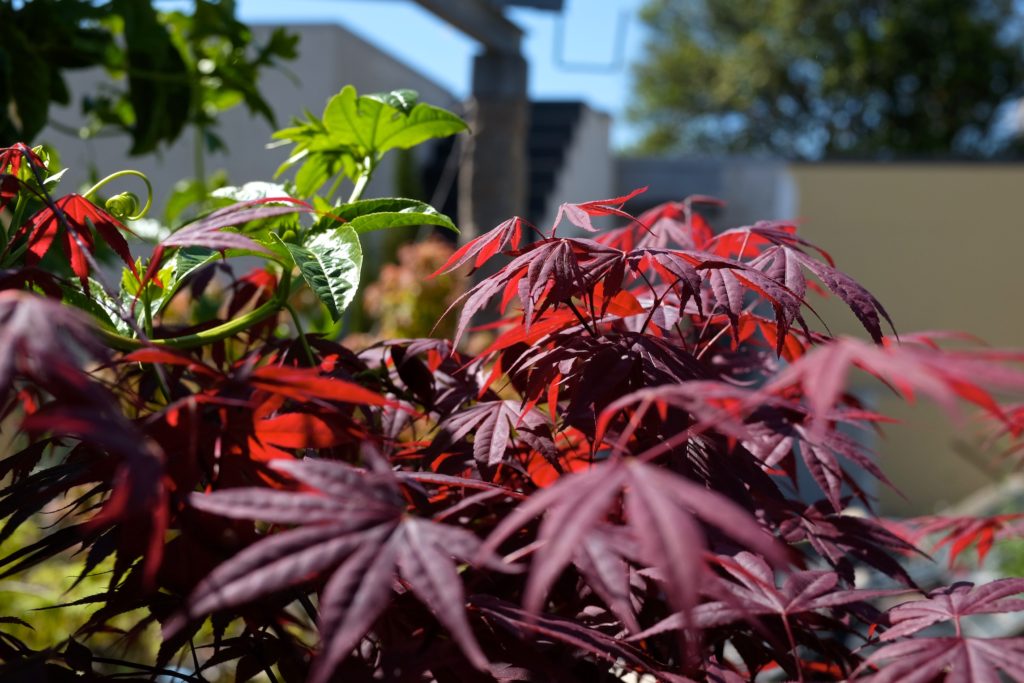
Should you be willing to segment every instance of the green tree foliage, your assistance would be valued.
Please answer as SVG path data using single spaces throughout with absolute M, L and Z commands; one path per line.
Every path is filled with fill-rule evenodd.
M 1012 0 L 722 0 L 707 1 L 649 0 L 641 15 L 650 32 L 646 56 L 636 69 L 636 101 L 630 113 L 646 133 L 639 146 L 643 152 L 689 151 L 766 153 L 798 158 L 845 157 L 988 157 L 1018 153 L 1021 145 L 1010 136 L 1003 115 L 1024 90 L 1024 51 L 1021 39 L 1022 16 Z
M 84 0 L 0 0 L 0 147 L 33 140 L 48 122 L 49 103 L 71 104 L 71 95 L 66 82 L 69 70 L 102 66 L 113 79 L 99 91 L 84 94 L 80 105 L 90 121 L 83 131 L 88 136 L 110 128 L 131 134 L 133 154 L 146 154 L 174 141 L 189 124 L 200 129 L 206 148 L 212 150 L 222 146 L 213 128 L 217 113 L 242 103 L 274 126 L 272 111 L 255 86 L 260 69 L 294 57 L 297 38 L 277 29 L 263 45 L 256 45 L 248 28 L 236 20 L 234 0 L 195 0 L 192 12 L 159 12 L 149 0 L 112 0 L 103 3 Z

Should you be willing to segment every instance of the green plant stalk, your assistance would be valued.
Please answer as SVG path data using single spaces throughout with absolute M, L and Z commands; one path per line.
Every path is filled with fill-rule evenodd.
M 147 337 L 152 337 L 153 331 L 153 324 L 151 306 L 151 297 L 148 285 L 145 285 L 141 293 L 144 307 L 144 313 L 145 317 L 144 328 Z
M 216 327 L 193 334 L 164 339 L 152 339 L 147 342 L 118 334 L 99 327 L 96 332 L 107 346 L 120 351 L 131 351 L 150 346 L 177 349 L 190 349 L 214 343 L 235 335 L 261 322 L 281 309 L 281 301 L 271 300 L 244 315 Z
M 294 308 L 286 301 L 282 306 L 291 316 L 308 361 L 311 367 L 315 367 L 316 363 L 315 356 L 309 344 L 304 332 L 298 315 Z
M 193 154 L 194 172 L 195 176 L 199 183 L 201 193 L 205 201 L 208 196 L 207 181 L 205 173 L 205 157 L 204 146 L 205 128 L 198 124 L 194 126 Z
M 23 193 L 18 193 L 15 205 L 11 214 L 12 218 L 10 224 L 10 231 L 9 235 L 0 223 L 0 232 L 3 236 L 4 247 L 3 252 L 0 256 L 7 256 L 7 251 L 10 247 L 9 238 L 13 238 L 21 222 L 27 201 Z
M 364 161 L 365 169 L 356 182 L 352 192 L 347 203 L 352 203 L 360 200 L 371 178 L 376 167 L 376 160 L 371 157 L 367 157 Z
M 344 173 L 339 173 L 334 181 L 331 186 L 326 196 L 327 201 L 330 202 L 333 198 L 340 186 L 345 177 Z
M 153 339 L 146 341 L 124 336 L 103 328 L 97 328 L 97 333 L 103 342 L 111 348 L 121 351 L 131 351 L 150 346 L 184 350 L 208 345 L 231 337 L 262 322 L 286 307 L 290 289 L 290 273 L 285 271 L 279 284 L 278 291 L 272 299 L 243 315 L 215 327 L 192 334 L 164 339 Z

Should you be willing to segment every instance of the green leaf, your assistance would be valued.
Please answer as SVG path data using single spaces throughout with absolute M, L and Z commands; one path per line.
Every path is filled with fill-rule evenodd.
M 397 198 L 378 198 L 358 201 L 340 206 L 330 211 L 331 215 L 345 219 L 348 225 L 360 234 L 376 230 L 419 225 L 436 225 L 458 233 L 458 229 L 449 217 L 439 212 L 427 203 L 411 199 Z
M 362 252 L 358 234 L 348 224 L 314 235 L 304 246 L 280 242 L 289 252 L 305 280 L 325 305 L 333 320 L 338 321 L 353 299 L 358 288 L 362 261 Z
M 220 252 L 203 247 L 190 246 L 178 249 L 173 260 L 173 270 L 165 280 L 163 293 L 156 311 L 162 311 L 180 289 L 185 282 L 187 277 L 203 267 L 220 259 Z M 162 277 L 165 269 L 161 269 Z
M 420 103 L 416 105 L 407 116 L 391 119 L 382 123 L 375 136 L 376 150 L 380 153 L 393 148 L 408 149 L 430 139 L 447 137 L 468 129 L 468 125 L 456 115 L 443 109 Z
M 459 232 L 453 222 L 444 214 L 432 210 L 428 212 L 382 212 L 360 217 L 347 224 L 359 234 L 377 230 L 424 225 L 433 225 L 446 228 L 456 233 Z
M 128 324 L 119 316 L 117 303 L 107 295 L 102 286 L 90 277 L 90 296 L 85 295 L 77 281 L 73 284 L 70 283 L 62 286 L 62 301 L 79 309 L 91 315 L 100 326 L 122 335 L 134 337 L 134 332 Z
M 125 23 L 125 38 L 130 69 L 129 82 L 129 96 L 135 115 L 135 124 L 132 130 L 133 144 L 129 154 L 138 155 L 153 151 L 161 141 L 171 142 L 179 136 L 188 119 L 192 91 L 189 85 L 190 75 L 186 64 L 164 25 L 160 21 L 157 11 L 148 3 L 141 3 L 134 0 L 113 0 L 112 9 L 123 18 Z M 147 75 L 152 73 L 160 74 L 159 81 Z
M 339 94 L 331 98 L 326 107 L 322 119 L 335 145 L 358 148 L 365 156 L 379 155 L 393 148 L 409 148 L 430 139 L 450 136 L 466 129 L 468 125 L 454 114 L 442 109 L 421 103 L 415 105 L 406 113 L 382 100 L 390 99 L 382 94 L 359 97 L 352 86 L 346 86 Z M 402 101 L 402 96 L 392 93 L 392 97 Z
M 44 56 L 38 53 L 27 37 L 14 26 L 7 26 L 0 30 L 0 42 L 6 50 L 10 50 L 8 59 L 2 60 L 10 65 L 7 83 L 12 101 L 8 101 L 0 117 L 12 128 L 18 139 L 27 142 L 33 140 L 46 124 L 50 91 L 51 69 Z M 14 140 L 6 141 L 0 139 L 0 145 L 13 144 Z
M 376 100 L 382 103 L 400 111 L 404 114 L 408 114 L 417 103 L 420 95 L 417 91 L 409 89 L 400 89 L 387 92 L 366 94 L 364 97 L 369 99 Z
M 276 140 L 288 140 L 299 144 L 304 150 L 310 144 L 328 135 L 327 131 L 321 120 L 308 111 L 304 109 L 305 120 L 295 117 L 291 119 L 292 126 L 275 131 L 271 137 Z
M 305 161 L 296 174 L 295 181 L 296 195 L 303 197 L 313 196 L 337 171 L 340 165 L 333 163 L 330 155 L 322 153 L 315 153 L 307 156 Z

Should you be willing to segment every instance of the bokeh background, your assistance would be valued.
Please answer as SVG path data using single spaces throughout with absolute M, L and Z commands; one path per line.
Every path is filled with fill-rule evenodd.
M 701 193 L 726 200 L 707 216 L 718 229 L 775 219 L 798 221 L 805 236 L 834 254 L 840 267 L 867 286 L 884 303 L 900 331 L 964 330 L 996 346 L 1023 346 L 1024 237 L 1024 5 L 1016 0 L 318 0 L 156 1 L 158 24 L 137 9 L 150 1 L 0 0 L 0 144 L 21 140 L 58 149 L 70 188 L 126 167 L 142 170 L 158 189 L 154 220 L 135 227 L 160 231 L 182 224 L 214 188 L 272 179 L 286 152 L 268 145 L 271 132 L 307 109 L 315 113 L 346 83 L 365 93 L 411 87 L 423 100 L 458 111 L 470 121 L 473 136 L 425 146 L 391 160 L 376 176 L 369 195 L 420 197 L 457 219 L 465 240 L 517 213 L 545 227 L 563 203 L 613 197 L 647 185 L 648 190 L 626 207 L 637 213 L 658 203 Z M 903 420 L 872 440 L 885 470 L 905 497 L 883 487 L 878 490 L 880 512 L 899 515 L 1016 509 L 1022 485 L 1012 461 L 993 458 L 999 445 L 982 447 L 970 415 L 953 424 L 922 406 L 905 407 L 877 389 L 861 396 L 868 405 Z M 368 252 L 364 299 L 344 330 L 358 340 L 431 333 L 431 321 L 452 299 L 458 284 L 425 282 L 452 246 L 424 239 L 423 230 L 384 237 Z M 856 321 L 839 307 L 814 298 L 813 307 L 834 333 L 858 333 Z M 126 53 L 150 59 L 148 71 L 125 66 Z

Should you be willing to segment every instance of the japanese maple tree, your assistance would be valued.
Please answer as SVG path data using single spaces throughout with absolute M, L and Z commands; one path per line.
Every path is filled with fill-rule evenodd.
M 968 625 L 978 615 L 1024 612 L 1024 580 L 1007 578 L 982 585 L 917 586 L 905 566 L 929 532 L 961 554 L 974 542 L 982 558 L 998 534 L 1017 528 L 1019 514 L 888 523 L 874 515 L 873 485 L 890 486 L 865 437 L 885 421 L 848 391 L 850 373 L 867 373 L 901 397 L 926 396 L 953 413 L 966 403 L 989 415 L 1012 440 L 1022 433 L 1015 395 L 1024 392 L 1024 351 L 946 345 L 942 335 L 897 334 L 883 304 L 786 222 L 765 222 L 715 233 L 698 211 L 714 199 L 696 196 L 632 216 L 626 196 L 561 206 L 554 226 L 535 226 L 516 216 L 456 250 L 439 274 L 494 266 L 447 313 L 458 318 L 454 339 L 390 339 L 355 353 L 327 332 L 357 295 L 365 231 L 412 225 L 455 228 L 448 218 L 416 200 L 361 197 L 384 153 L 462 131 L 462 121 L 405 91 L 363 96 L 346 87 L 325 109 L 277 134 L 296 148 L 284 166 L 295 178 L 258 196 L 238 189 L 136 259 L 127 235 L 141 210 L 127 194 L 99 205 L 96 188 L 55 198 L 57 172 L 44 152 L 21 145 L 0 150 L 3 245 L 0 255 L 0 406 L 6 451 L 0 455 L 0 540 L 36 524 L 36 539 L 0 556 L 4 579 L 73 553 L 84 580 L 103 576 L 104 588 L 73 602 L 93 607 L 76 632 L 30 648 L 26 634 L 34 614 L 0 614 L 0 674 L 29 680 L 144 679 L 216 680 L 615 681 L 632 672 L 665 681 L 834 680 L 989 681 L 1024 678 L 1024 636 L 982 637 Z M 866 339 L 836 337 L 817 327 L 807 300 L 815 291 L 839 296 L 865 328 Z M 300 290 L 309 287 L 323 311 L 302 313 Z M 140 642 L 158 630 L 160 651 L 145 658 Z M 492 307 L 502 316 L 479 326 L 475 315 Z M 598 215 L 621 223 L 603 232 L 591 222 Z M 333 196 L 347 178 L 351 197 Z

